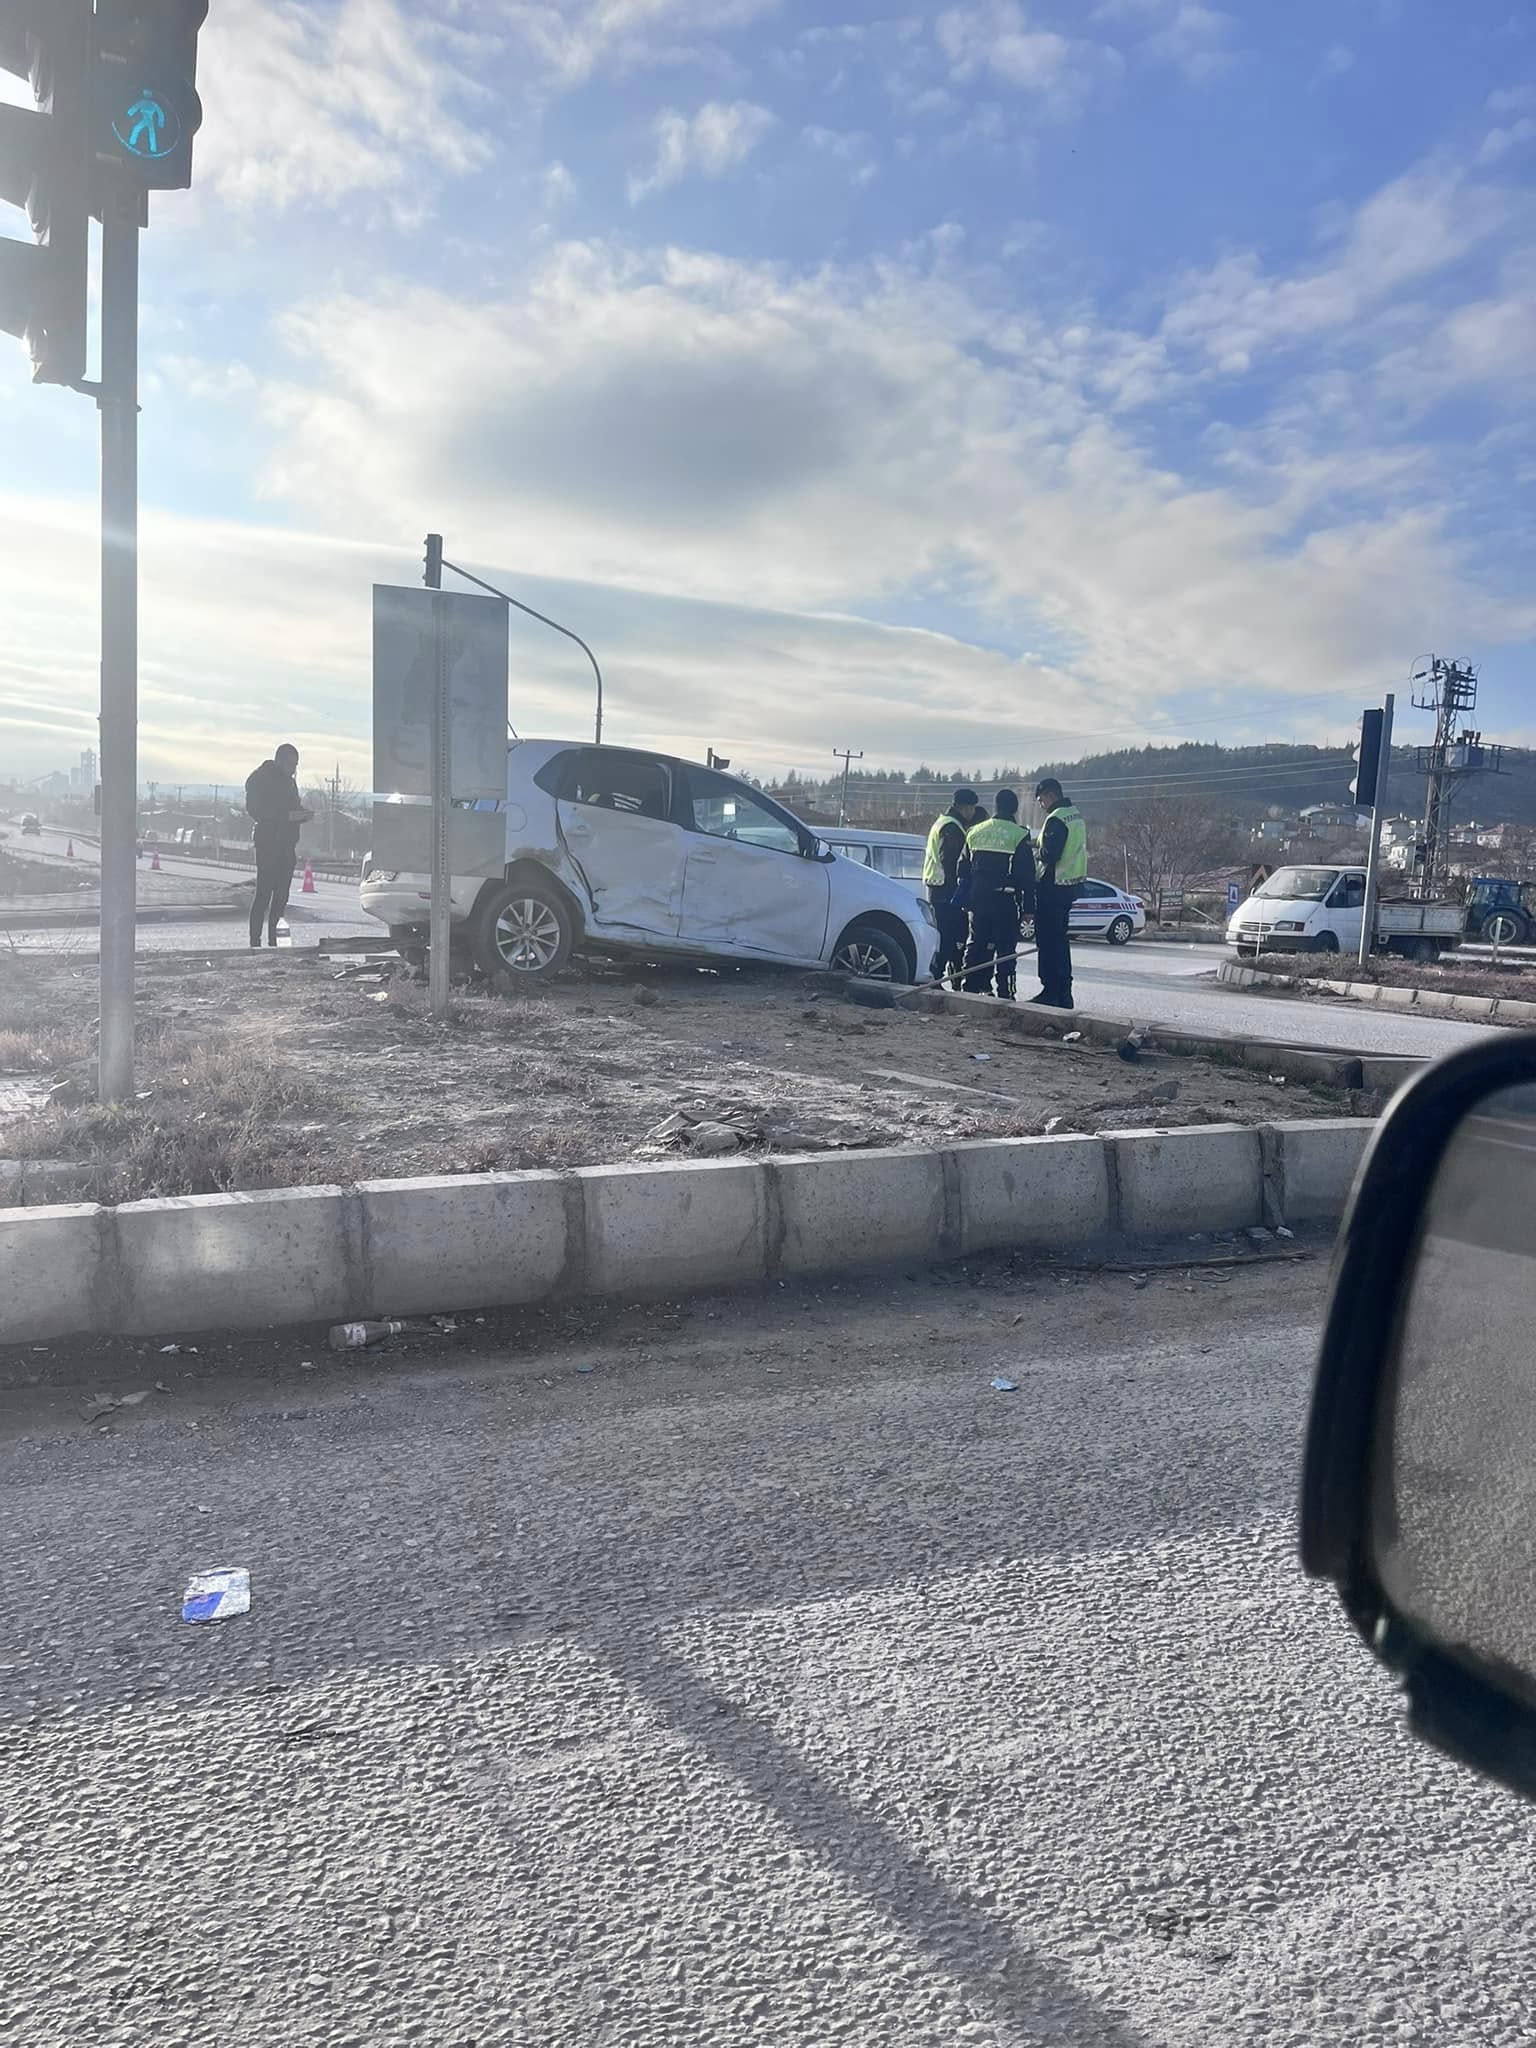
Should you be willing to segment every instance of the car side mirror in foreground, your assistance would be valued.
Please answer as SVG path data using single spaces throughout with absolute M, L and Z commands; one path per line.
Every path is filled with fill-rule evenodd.
M 1528 1797 L 1536 1797 L 1536 1034 L 1478 1044 L 1425 1070 L 1392 1105 L 1363 1164 L 1341 1235 L 1308 1428 L 1302 1493 L 1301 1554 L 1307 1572 L 1333 1581 L 1350 1619 L 1378 1658 L 1402 1679 L 1413 1733 Z

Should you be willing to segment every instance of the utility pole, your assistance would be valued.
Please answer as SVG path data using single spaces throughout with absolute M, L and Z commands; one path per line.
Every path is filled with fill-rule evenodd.
M 1367 711 L 1363 716 L 1360 761 L 1360 777 L 1356 784 L 1356 799 L 1358 803 L 1368 769 L 1371 773 L 1372 818 L 1368 851 L 1366 881 L 1358 959 L 1362 966 L 1366 964 L 1372 951 L 1377 908 L 1380 838 L 1390 766 L 1390 756 L 1395 698 L 1388 692 L 1381 713 Z M 1373 763 L 1367 756 L 1374 739 L 1375 757 Z
M 838 822 L 841 826 L 846 823 L 846 816 L 852 760 L 864 758 L 863 750 L 834 749 L 832 751 L 834 758 L 842 759 L 844 765 Z
M 1502 745 L 1484 746 L 1481 732 L 1469 729 L 1463 722 L 1476 707 L 1478 677 L 1470 665 L 1430 657 L 1428 693 L 1413 699 L 1414 707 L 1435 713 L 1435 736 L 1429 747 L 1417 749 L 1417 767 L 1426 777 L 1426 801 L 1424 821 L 1424 856 L 1420 887 L 1421 899 L 1431 899 L 1448 876 L 1450 811 L 1458 784 L 1478 772 L 1502 772 Z

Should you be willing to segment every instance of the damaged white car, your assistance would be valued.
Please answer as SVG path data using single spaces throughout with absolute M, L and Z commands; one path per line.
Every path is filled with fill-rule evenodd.
M 454 877 L 451 888 L 455 943 L 468 946 L 483 973 L 506 987 L 555 975 L 577 950 L 761 961 L 836 968 L 871 978 L 910 983 L 928 972 L 936 937 L 931 909 L 900 882 L 835 855 L 813 830 L 748 783 L 715 769 L 635 748 L 525 739 L 508 747 L 504 875 L 494 879 Z M 426 875 L 384 871 L 368 863 L 361 886 L 362 909 L 388 926 L 393 942 L 407 958 L 424 955 L 430 892 Z

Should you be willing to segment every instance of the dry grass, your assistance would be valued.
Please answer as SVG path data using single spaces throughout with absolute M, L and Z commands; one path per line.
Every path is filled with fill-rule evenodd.
M 271 1044 L 232 1042 L 221 1034 L 184 1048 L 166 1034 L 144 1048 L 145 1085 L 132 1104 L 104 1105 L 84 1100 L 52 1108 L 21 1121 L 7 1144 L 16 1158 L 70 1161 L 78 1166 L 69 1186 L 77 1198 L 108 1204 L 154 1196 L 220 1192 L 354 1177 L 350 1153 L 326 1142 L 323 1128 L 297 1121 L 325 1117 L 328 1099 Z M 59 1199 L 56 1181 L 47 1198 Z
M 1304 981 L 1331 980 L 1361 982 L 1394 987 L 1418 987 L 1448 993 L 1530 1000 L 1536 999 L 1536 970 L 1518 964 L 1496 969 L 1484 964 L 1456 963 L 1451 955 L 1444 965 L 1423 965 L 1391 956 L 1375 955 L 1363 965 L 1349 956 L 1265 953 L 1255 963 L 1262 969 Z

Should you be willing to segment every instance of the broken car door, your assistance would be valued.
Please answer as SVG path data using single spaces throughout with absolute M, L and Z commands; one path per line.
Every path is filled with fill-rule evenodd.
M 687 766 L 686 815 L 690 818 L 680 934 L 685 942 L 790 960 L 819 960 L 825 945 L 830 896 L 830 863 L 815 857 L 815 837 L 791 817 L 728 776 Z
M 688 837 L 673 820 L 672 769 L 657 758 L 624 750 L 593 747 L 573 752 L 564 762 L 558 784 L 557 813 L 562 840 L 586 885 L 592 930 L 677 938 Z

